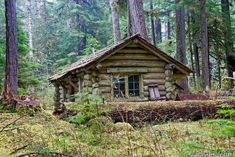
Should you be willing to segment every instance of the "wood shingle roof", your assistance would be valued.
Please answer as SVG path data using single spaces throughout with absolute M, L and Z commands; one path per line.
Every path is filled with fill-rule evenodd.
M 136 34 L 121 41 L 117 43 L 104 48 L 100 50 L 95 53 L 85 57 L 70 65 L 65 68 L 61 71 L 55 74 L 48 79 L 52 82 L 61 78 L 73 71 L 76 70 L 78 70 L 82 68 L 89 67 L 89 66 L 97 63 L 105 57 L 122 48 L 129 44 L 132 41 L 137 40 L 139 44 L 140 44 L 150 51 L 152 52 L 160 58 L 168 63 L 170 63 L 175 64 L 176 68 L 177 69 L 183 73 L 187 75 L 192 72 L 192 70 L 180 62 L 179 62 L 165 53 L 159 49 L 157 48 L 146 40 L 142 38 L 141 38 L 139 34 Z

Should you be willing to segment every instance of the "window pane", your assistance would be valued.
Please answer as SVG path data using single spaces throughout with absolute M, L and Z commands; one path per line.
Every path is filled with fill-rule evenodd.
M 139 76 L 135 75 L 137 76 L 134 76 L 134 80 L 135 82 L 139 82 Z
M 134 76 L 129 76 L 128 79 L 129 91 L 129 95 L 130 97 L 139 96 L 139 76 L 137 75 L 132 75 Z
M 139 82 L 136 82 L 135 85 L 135 89 L 139 89 Z
M 134 84 L 131 82 L 129 82 L 129 90 L 135 89 L 134 88 Z
M 113 90 L 114 98 L 126 97 L 125 96 L 125 78 L 123 77 L 115 77 L 113 80 Z

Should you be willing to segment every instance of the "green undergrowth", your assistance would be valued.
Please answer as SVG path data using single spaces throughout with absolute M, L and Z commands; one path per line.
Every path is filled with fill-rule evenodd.
M 138 156 L 154 157 L 159 156 L 163 157 L 167 156 L 171 157 L 192 156 L 235 156 L 235 123 L 233 113 L 229 110 L 234 110 L 224 105 L 218 112 L 227 115 L 227 119 L 215 119 L 209 120 L 205 119 L 194 122 L 170 122 L 163 124 L 155 125 L 147 124 L 138 128 L 133 128 L 129 123 L 113 123 L 112 119 L 105 114 L 110 108 L 108 104 L 98 105 L 102 102 L 100 98 L 88 95 L 84 93 L 75 97 L 80 103 L 67 104 L 66 106 L 70 109 L 79 111 L 77 115 L 68 118 L 64 120 L 60 120 L 52 114 L 51 110 L 44 110 L 42 107 L 40 111 L 27 113 L 24 109 L 17 113 L 0 113 L 0 157 L 15 156 L 30 153 L 40 153 L 44 156 L 52 156 L 53 153 L 60 153 L 77 157 L 101 157 L 106 156 L 110 157 L 123 156 Z
M 158 125 L 147 125 L 141 128 L 135 128 L 132 130 L 127 130 L 123 124 L 122 129 L 115 129 L 117 124 L 113 124 L 110 118 L 102 116 L 99 116 L 90 120 L 85 124 L 81 124 L 79 125 L 60 120 L 55 117 L 48 111 L 43 111 L 31 116 L 24 116 L 20 119 L 21 115 L 14 113 L 1 113 L 0 120 L 1 124 L 0 129 L 0 156 L 14 156 L 34 152 L 46 153 L 54 152 L 73 155 L 74 156 L 148 156 L 187 156 L 206 153 L 217 154 L 228 153 L 235 149 L 235 133 L 234 135 L 235 122 L 231 120 L 218 119 L 214 120 L 203 120 L 195 122 L 170 123 Z M 10 125 L 4 128 L 8 123 Z

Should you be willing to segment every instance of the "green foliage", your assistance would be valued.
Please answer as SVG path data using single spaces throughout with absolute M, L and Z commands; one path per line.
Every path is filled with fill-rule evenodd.
M 18 90 L 18 94 L 20 95 L 24 95 L 29 94 L 30 91 L 29 90 L 31 86 L 35 86 L 39 85 L 40 82 L 38 78 L 34 74 L 34 70 L 38 68 L 38 67 L 39 66 L 32 61 L 31 62 L 28 56 L 29 50 L 27 43 L 28 42 L 27 39 L 26 35 L 23 29 L 19 25 L 17 32 L 18 45 L 19 57 L 19 62 L 18 83 L 19 87 Z
M 71 105 L 70 105 L 69 109 L 71 109 L 79 111 L 78 115 L 73 116 L 69 118 L 69 122 L 77 124 L 84 124 L 88 122 L 90 120 L 98 117 L 103 114 L 105 114 L 108 110 L 108 106 L 106 105 L 101 105 L 102 101 L 102 100 L 100 97 L 91 95 L 86 93 L 80 93 L 80 92 L 76 94 L 75 93 L 74 98 L 78 99 L 78 102 L 80 103 L 75 103 Z
M 40 72 L 48 74 L 55 73 L 55 69 L 59 68 L 72 63 L 76 61 L 81 58 L 81 54 L 82 55 L 92 54 L 92 47 L 96 50 L 107 45 L 107 41 L 111 38 L 111 27 L 106 26 L 111 25 L 111 21 L 106 18 L 109 17 L 109 5 L 104 1 L 93 0 L 89 1 L 77 1 L 80 3 L 77 4 L 73 1 L 68 1 L 58 0 L 51 3 L 45 1 L 45 7 L 41 8 L 45 14 L 41 17 L 37 18 L 34 22 L 35 26 L 39 26 L 34 30 L 34 34 L 38 34 L 34 38 L 35 43 L 36 54 L 42 66 L 39 70 Z
M 210 120 L 209 119 L 208 124 L 212 126 L 214 130 L 212 131 L 211 132 L 211 136 L 214 136 L 228 138 L 235 137 L 235 122 L 231 120 L 223 119 L 217 119 L 215 120 Z
M 86 47 L 83 51 L 82 54 L 87 55 L 89 55 L 95 52 L 96 51 L 101 49 L 101 44 L 96 38 L 91 35 L 88 35 L 87 38 L 87 43 Z
M 25 32 L 23 29 L 22 23 L 20 21 L 20 17 L 18 17 L 17 35 L 18 45 L 18 65 L 19 63 L 18 81 L 19 85 L 18 92 L 19 95 L 29 94 L 29 90 L 30 86 L 36 86 L 40 83 L 38 78 L 34 75 L 33 71 L 38 68 L 38 65 L 33 62 L 29 60 L 28 55 L 29 51 L 28 44 L 28 40 Z M 0 77 L 0 91 L 2 91 L 3 84 L 5 76 L 4 70 L 5 64 L 5 28 L 4 7 L 1 7 L 0 10 L 0 72 L 1 70 Z M 3 6 L 3 1 L 0 1 L 0 6 Z

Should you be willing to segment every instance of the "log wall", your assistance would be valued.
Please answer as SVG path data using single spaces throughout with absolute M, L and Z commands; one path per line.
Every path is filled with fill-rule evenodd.
M 114 75 L 140 75 L 140 100 L 148 100 L 149 94 L 148 87 L 151 85 L 157 85 L 161 96 L 166 97 L 169 99 L 173 99 L 175 96 L 175 90 L 174 82 L 172 79 L 173 75 L 173 71 L 167 63 L 162 60 L 158 57 L 147 50 L 138 46 L 134 44 L 125 48 L 106 58 L 91 69 L 83 72 L 75 73 L 64 79 L 63 87 L 63 91 L 60 92 L 60 99 L 64 99 L 64 101 L 71 101 L 70 96 L 72 94 L 78 89 L 84 92 L 95 95 L 99 95 L 107 101 L 112 101 L 112 93 L 113 83 L 112 79 Z M 78 80 L 81 80 L 79 85 Z M 135 99 L 132 100 L 135 101 Z
M 158 85 L 161 96 L 166 96 L 165 85 L 165 67 L 166 63 L 156 56 L 149 52 L 145 49 L 133 44 L 119 51 L 113 55 L 102 61 L 99 65 L 99 85 L 102 97 L 106 99 L 111 98 L 111 94 L 112 88 L 111 86 L 112 82 L 112 75 L 125 74 L 132 74 L 130 73 L 142 75 L 143 87 L 143 95 L 145 99 L 149 97 L 148 86 L 151 85 Z M 116 72 L 115 68 L 117 68 Z M 125 73 L 125 71 L 129 71 L 127 72 Z

